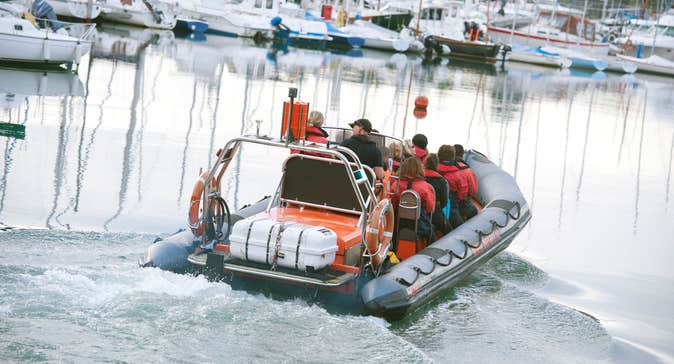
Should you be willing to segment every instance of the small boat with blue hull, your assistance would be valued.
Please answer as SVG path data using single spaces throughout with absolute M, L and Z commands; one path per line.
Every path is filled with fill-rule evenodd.
M 282 123 L 286 126 L 279 139 L 246 135 L 229 141 L 220 151 L 213 167 L 201 175 L 194 187 L 188 216 L 189 228 L 151 245 L 140 265 L 178 271 L 195 271 L 229 283 L 235 289 L 269 292 L 291 297 L 300 296 L 319 301 L 336 311 L 369 314 L 396 319 L 422 306 L 464 278 L 490 258 L 507 247 L 532 217 L 528 206 L 514 179 L 478 152 L 468 151 L 464 157 L 477 177 L 480 192 L 472 198 L 480 213 L 432 243 L 416 229 L 422 201 L 412 190 L 401 191 L 399 207 L 391 203 L 392 189 L 398 176 L 387 174 L 383 180 L 376 180 L 372 169 L 362 164 L 350 149 L 340 146 L 339 142 L 350 136 L 350 129 L 326 128 L 331 142 L 328 146 L 305 141 L 306 104 L 296 104 L 291 97 L 290 110 Z M 262 200 L 233 212 L 227 204 L 222 176 L 238 154 L 250 144 L 274 149 L 274 155 L 284 155 L 278 187 Z M 387 159 L 393 144 L 401 144 L 403 140 L 380 134 L 369 134 Z M 299 114 L 291 111 L 296 107 L 300 109 Z

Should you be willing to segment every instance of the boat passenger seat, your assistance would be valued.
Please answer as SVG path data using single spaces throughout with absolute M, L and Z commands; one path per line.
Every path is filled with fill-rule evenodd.
M 401 193 L 398 210 L 396 226 L 397 245 L 396 254 L 400 259 L 405 259 L 413 255 L 417 252 L 417 241 L 419 240 L 417 234 L 418 222 L 421 212 L 421 200 L 417 192 L 409 188 Z

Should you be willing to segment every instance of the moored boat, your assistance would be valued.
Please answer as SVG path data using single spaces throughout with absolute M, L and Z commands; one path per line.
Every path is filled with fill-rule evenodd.
M 9 4 L 0 4 L 0 62 L 10 62 L 31 63 L 35 65 L 43 65 L 78 64 L 83 56 L 90 52 L 92 44 L 90 39 L 94 33 L 95 25 L 67 23 L 61 21 L 55 22 L 45 19 L 37 19 L 37 22 L 32 22 L 21 17 L 21 12 Z M 44 28 L 37 27 L 40 22 L 45 24 Z M 71 36 L 68 32 L 77 33 L 80 36 Z
M 407 31 L 418 33 L 424 40 L 427 51 L 432 43 L 447 47 L 451 51 L 447 53 L 449 57 L 481 62 L 495 63 L 498 55 L 502 49 L 502 44 L 497 44 L 484 37 L 484 32 L 481 25 L 472 20 L 471 13 L 466 10 L 466 4 L 453 0 L 424 3 L 419 12 L 410 20 Z
M 674 76 L 674 62 L 668 60 L 658 56 L 654 55 L 647 58 L 638 58 L 621 55 L 616 55 L 619 59 L 630 62 L 634 64 L 638 67 L 638 72 L 642 72 L 651 73 L 669 76 Z
M 531 47 L 541 47 L 550 46 L 562 48 L 568 48 L 588 56 L 597 57 L 605 57 L 609 51 L 609 43 L 601 41 L 596 33 L 594 23 L 581 15 L 561 10 L 545 10 L 540 12 L 538 22 L 527 26 L 515 29 L 506 27 L 488 26 L 489 38 L 495 41 Z
M 413 190 L 402 191 L 399 207 L 394 207 L 390 201 L 392 181 L 399 177 L 390 175 L 382 181 L 376 181 L 372 169 L 362 164 L 353 152 L 337 143 L 350 135 L 350 130 L 330 129 L 330 145 L 311 144 L 303 141 L 303 125 L 288 116 L 293 122 L 286 137 L 278 138 L 243 136 L 232 139 L 220 150 L 214 166 L 200 176 L 193 190 L 189 215 L 189 228 L 151 245 L 141 265 L 178 271 L 195 270 L 228 282 L 236 289 L 259 290 L 317 299 L 340 310 L 371 314 L 396 319 L 422 306 L 465 277 L 494 255 L 506 248 L 532 217 L 528 206 L 514 179 L 479 152 L 469 151 L 464 157 L 478 177 L 479 191 L 474 199 L 481 212 L 430 245 L 428 237 L 421 236 L 417 224 L 422 202 Z M 268 148 L 275 155 L 287 154 L 281 165 L 280 183 L 272 194 L 234 212 L 224 198 L 223 175 L 243 150 L 255 147 Z M 402 140 L 373 133 L 372 138 L 383 151 Z

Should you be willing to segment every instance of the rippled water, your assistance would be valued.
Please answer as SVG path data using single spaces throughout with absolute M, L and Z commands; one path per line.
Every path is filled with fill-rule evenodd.
M 91 63 L 83 64 L 78 75 L 0 69 L 1 121 L 25 125 L 25 137 L 1 137 L 4 166 L 0 180 L 0 348 L 1 361 L 128 362 L 334 362 L 338 361 L 397 362 L 670 362 L 674 360 L 674 288 L 671 177 L 674 136 L 674 93 L 669 79 L 643 75 L 585 74 L 506 63 L 505 68 L 455 63 L 427 65 L 415 57 L 365 51 L 339 55 L 303 49 L 276 55 L 240 40 L 209 36 L 204 43 L 175 38 L 172 33 L 117 27 L 103 27 Z M 408 137 L 419 131 L 428 134 L 432 151 L 444 143 L 459 143 L 481 151 L 516 177 L 535 215 L 510 248 L 433 303 L 397 323 L 371 317 L 336 314 L 303 300 L 281 300 L 233 290 L 225 284 L 149 269 L 138 269 L 136 262 L 156 235 L 164 236 L 184 226 L 191 184 L 227 139 L 242 133 L 255 133 L 260 119 L 260 134 L 278 134 L 282 104 L 289 87 L 299 87 L 300 97 L 327 115 L 327 125 L 339 126 L 365 115 L 383 132 Z M 274 188 L 278 157 L 249 149 L 251 163 L 237 163 L 227 181 L 230 203 L 240 207 Z M 409 104 L 421 93 L 431 99 L 427 118 L 416 120 Z

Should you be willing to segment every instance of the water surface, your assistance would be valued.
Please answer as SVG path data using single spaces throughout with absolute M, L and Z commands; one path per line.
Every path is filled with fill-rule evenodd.
M 1 121 L 25 125 L 25 138 L 0 137 L 4 164 L 0 180 L 0 357 L 8 361 L 121 362 L 332 362 L 336 361 L 401 362 L 674 362 L 674 291 L 673 248 L 672 157 L 674 142 L 674 90 L 669 79 L 652 76 L 572 72 L 514 64 L 497 67 L 441 62 L 427 64 L 417 57 L 365 51 L 342 54 L 292 49 L 286 55 L 236 39 L 209 36 L 204 43 L 177 38 L 170 32 L 106 26 L 99 33 L 93 57 L 77 74 L 0 69 Z M 288 87 L 298 87 L 301 99 L 325 114 L 328 126 L 344 126 L 358 117 L 368 117 L 379 131 L 408 139 L 417 132 L 428 134 L 432 152 L 442 144 L 459 143 L 482 152 L 515 176 L 533 211 L 533 218 L 511 247 L 433 303 L 401 321 L 390 323 L 378 318 L 335 314 L 303 300 L 280 300 L 233 290 L 225 284 L 135 266 L 137 260 L 156 236 L 165 236 L 185 226 L 189 195 L 200 169 L 212 163 L 215 153 L 229 138 L 248 133 L 277 135 Z M 279 156 L 247 149 L 251 161 L 236 162 L 226 180 L 228 201 L 237 208 L 271 192 L 277 182 Z M 430 99 L 427 117 L 417 120 L 412 113 L 414 98 L 420 94 Z

